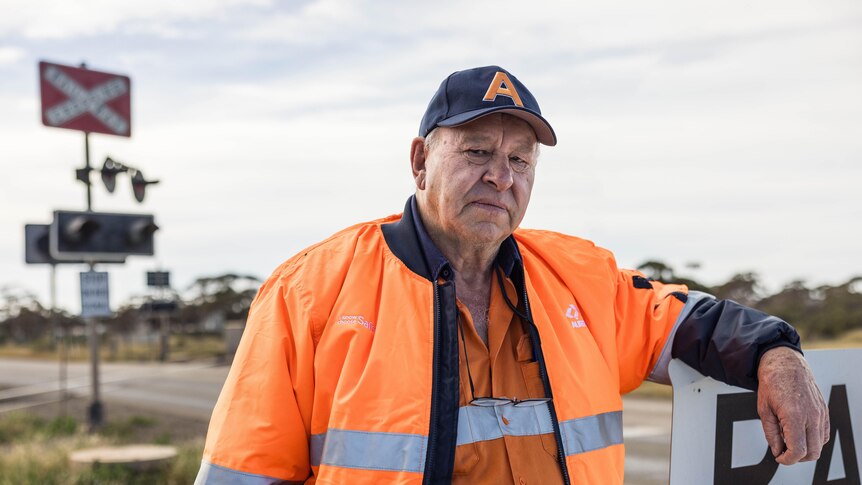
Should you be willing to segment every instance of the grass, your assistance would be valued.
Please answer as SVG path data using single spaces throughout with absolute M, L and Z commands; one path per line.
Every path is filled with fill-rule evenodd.
M 83 485 L 87 484 L 112 485 L 160 484 L 175 485 L 193 483 L 199 467 L 203 446 L 203 438 L 191 439 L 176 444 L 178 455 L 170 464 L 163 468 L 140 471 L 118 466 L 73 467 L 67 458 L 70 452 L 89 447 L 125 444 L 135 442 L 140 431 L 149 429 L 160 424 L 156 418 L 134 415 L 105 425 L 99 433 L 87 433 L 84 426 L 69 417 L 47 419 L 21 412 L 0 415 L 0 485 Z M 158 444 L 168 444 L 172 439 L 167 432 L 151 441 Z
M 641 398 L 662 399 L 671 399 L 673 396 L 673 386 L 660 384 L 648 381 L 644 381 L 638 388 L 630 393 L 629 396 Z
M 172 335 L 170 345 L 169 360 L 173 362 L 183 362 L 193 360 L 224 357 L 225 352 L 224 338 L 217 336 L 208 336 L 194 337 L 183 335 Z M 100 355 L 103 362 L 154 361 L 159 359 L 159 347 L 158 342 L 132 342 L 121 339 L 103 338 L 100 347 Z M 0 357 L 6 357 L 45 360 L 57 360 L 59 353 L 58 349 L 45 345 L 7 343 L 0 346 Z M 68 360 L 74 362 L 84 362 L 89 360 L 89 348 L 85 339 L 79 338 L 70 341 L 67 345 Z
M 837 338 L 829 339 L 803 339 L 803 350 L 812 349 L 829 349 L 852 348 L 862 348 L 862 329 L 857 329 L 855 330 L 849 331 Z

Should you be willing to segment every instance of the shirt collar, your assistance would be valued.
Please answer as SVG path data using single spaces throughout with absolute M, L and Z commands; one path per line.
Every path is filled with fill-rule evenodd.
M 449 262 L 436 246 L 428 234 L 421 219 L 418 209 L 415 196 L 410 196 L 410 205 L 413 215 L 414 227 L 420 243 L 422 252 L 431 274 L 433 281 L 439 278 L 443 269 L 451 266 Z

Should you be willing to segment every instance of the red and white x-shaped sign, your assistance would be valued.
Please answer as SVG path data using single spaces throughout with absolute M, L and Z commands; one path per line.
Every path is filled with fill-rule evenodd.
M 40 62 L 39 66 L 43 124 L 48 126 L 129 137 L 131 133 L 130 78 L 126 76 L 44 62 Z

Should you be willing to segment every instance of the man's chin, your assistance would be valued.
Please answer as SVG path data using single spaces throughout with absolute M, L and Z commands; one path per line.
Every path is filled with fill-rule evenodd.
M 497 224 L 486 222 L 482 222 L 474 225 L 468 233 L 464 235 L 463 239 L 473 244 L 480 245 L 489 245 L 494 244 L 498 245 L 512 233 L 508 228 L 501 227 Z

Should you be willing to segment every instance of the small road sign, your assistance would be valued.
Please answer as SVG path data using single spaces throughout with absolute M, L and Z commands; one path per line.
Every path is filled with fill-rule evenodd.
M 80 273 L 81 301 L 81 317 L 83 318 L 112 316 L 109 303 L 108 272 L 103 272 L 89 271 Z
M 43 124 L 48 126 L 129 137 L 131 133 L 131 110 L 130 95 L 131 83 L 129 77 L 121 75 L 44 62 L 39 63 L 40 86 Z
M 147 287 L 159 287 L 164 288 L 170 286 L 170 273 L 166 271 L 152 271 L 147 273 Z

